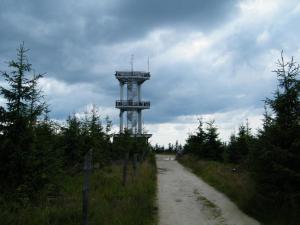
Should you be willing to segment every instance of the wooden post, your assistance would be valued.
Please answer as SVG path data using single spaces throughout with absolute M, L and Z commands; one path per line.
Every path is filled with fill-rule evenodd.
M 133 168 L 133 175 L 135 178 L 137 171 L 137 154 L 135 154 L 137 153 L 133 154 L 133 160 L 132 158 Z
M 143 162 L 145 160 L 146 156 L 146 151 L 144 149 L 142 152 L 141 161 Z
M 125 186 L 127 181 L 128 164 L 129 157 L 129 153 L 127 152 L 126 151 L 123 165 L 123 178 L 122 182 L 123 186 Z
M 83 225 L 88 225 L 88 212 L 89 194 L 89 183 L 90 175 L 92 168 L 92 149 L 91 149 L 85 154 L 84 158 L 83 175 L 84 176 L 83 179 L 83 209 L 82 207 L 83 215 Z

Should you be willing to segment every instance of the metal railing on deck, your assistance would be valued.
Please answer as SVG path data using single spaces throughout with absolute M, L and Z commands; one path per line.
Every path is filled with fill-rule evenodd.
M 117 77 L 137 77 L 146 78 L 150 78 L 150 74 L 149 72 L 133 71 L 117 71 L 116 74 Z
M 119 100 L 117 101 L 116 102 L 116 107 L 148 107 L 146 108 L 150 107 L 150 101 L 140 101 L 124 100 Z

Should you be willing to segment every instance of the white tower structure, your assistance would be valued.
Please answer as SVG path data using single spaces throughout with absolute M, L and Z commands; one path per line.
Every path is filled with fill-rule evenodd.
M 120 133 L 124 133 L 124 113 L 127 113 L 126 127 L 132 135 L 139 136 L 143 136 L 149 138 L 151 137 L 151 134 L 143 134 L 142 123 L 142 110 L 150 108 L 150 101 L 142 101 L 141 89 L 142 85 L 145 81 L 150 79 L 150 72 L 134 71 L 116 71 L 115 76 L 118 80 L 120 85 L 120 100 L 116 100 L 116 108 L 120 109 L 120 115 L 119 113 L 120 121 Z M 124 86 L 126 92 L 124 97 Z

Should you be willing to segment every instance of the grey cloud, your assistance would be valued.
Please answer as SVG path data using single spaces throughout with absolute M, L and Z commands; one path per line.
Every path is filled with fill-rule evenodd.
M 108 46 L 112 44 L 141 38 L 153 29 L 165 26 L 173 26 L 181 23 L 187 26 L 193 24 L 201 29 L 211 27 L 217 23 L 223 22 L 224 17 L 227 17 L 234 8 L 235 0 L 225 1 L 198 1 L 194 0 L 186 1 L 179 0 L 175 1 L 119 1 L 83 1 L 59 0 L 45 1 L 35 0 L 29 1 L 3 0 L 0 9 L 0 28 L 1 32 L 0 41 L 0 49 L 2 57 L 6 59 L 12 58 L 11 50 L 15 48 L 21 41 L 25 41 L 26 45 L 33 50 L 29 53 L 37 71 L 48 72 L 48 76 L 53 76 L 70 82 L 93 81 L 99 78 L 99 74 L 93 74 L 87 70 L 91 66 L 105 60 L 106 52 L 98 54 L 99 57 L 95 59 L 93 54 L 90 54 L 95 46 L 100 45 Z
M 23 39 L 27 47 L 31 49 L 29 55 L 35 69 L 39 72 L 47 72 L 46 77 L 58 79 L 69 84 L 79 84 L 84 82 L 91 84 L 91 90 L 81 90 L 68 96 L 48 96 L 52 111 L 52 116 L 61 119 L 87 104 L 92 103 L 107 107 L 114 107 L 114 101 L 118 96 L 118 85 L 113 75 L 115 69 L 119 69 L 121 60 L 129 60 L 130 54 L 134 53 L 139 59 L 153 53 L 150 46 L 137 47 L 134 52 L 128 52 L 113 50 L 121 43 L 132 43 L 143 40 L 152 31 L 163 28 L 174 30 L 173 37 L 169 35 L 162 37 L 162 52 L 184 38 L 190 32 L 202 32 L 208 35 L 228 21 L 234 18 L 236 10 L 236 0 L 222 1 L 217 0 L 161 1 L 157 0 L 147 1 L 130 0 L 126 1 L 85 1 L 57 0 L 49 1 L 34 0 L 30 1 L 2 0 L 0 10 L 0 69 L 7 69 L 3 63 L 14 57 L 16 48 Z M 244 81 L 246 76 L 258 76 L 254 72 L 261 73 L 264 69 L 263 65 L 258 66 L 257 57 L 273 49 L 286 49 L 288 53 L 294 53 L 299 47 L 298 38 L 300 34 L 295 28 L 299 20 L 299 13 L 279 18 L 275 21 L 273 26 L 241 27 L 227 37 L 223 38 L 219 43 L 215 43 L 211 50 L 218 52 L 217 58 L 228 52 L 233 52 L 232 60 L 223 67 L 216 69 L 199 61 L 196 66 L 193 62 L 166 63 L 157 68 L 152 78 L 143 88 L 145 99 L 152 100 L 152 109 L 145 113 L 145 121 L 153 123 L 171 121 L 175 116 L 218 112 L 251 106 L 260 107 L 265 96 L 270 96 L 275 87 L 274 78 L 263 83 L 256 79 Z M 266 29 L 270 33 L 270 39 L 266 44 L 256 45 L 256 37 Z M 115 57 L 114 62 L 110 61 L 111 54 L 129 55 L 127 59 Z M 242 64 L 246 66 L 248 72 L 241 69 Z M 98 65 L 100 70 L 92 69 Z M 176 91 L 179 86 L 183 91 Z M 222 76 L 215 76 L 216 72 Z
M 232 12 L 236 11 L 236 0 L 223 1 L 215 0 L 206 1 L 204 0 L 167 0 L 163 1 L 157 0 L 148 1 L 131 0 L 127 1 L 123 1 L 118 11 L 121 19 L 127 25 L 126 29 L 138 29 L 133 27 L 150 27 L 152 28 L 156 26 L 171 26 L 175 24 L 189 27 L 192 26 L 196 27 L 201 30 L 206 29 L 211 29 L 216 25 L 224 22 L 224 19 L 230 17 Z

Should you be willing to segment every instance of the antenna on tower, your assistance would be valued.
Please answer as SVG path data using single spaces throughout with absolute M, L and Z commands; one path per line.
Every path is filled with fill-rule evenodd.
M 133 72 L 133 68 L 134 58 L 134 54 L 131 54 L 131 58 L 130 62 L 131 66 L 131 72 Z
M 148 73 L 150 70 L 150 59 L 148 55 L 147 65 Z

